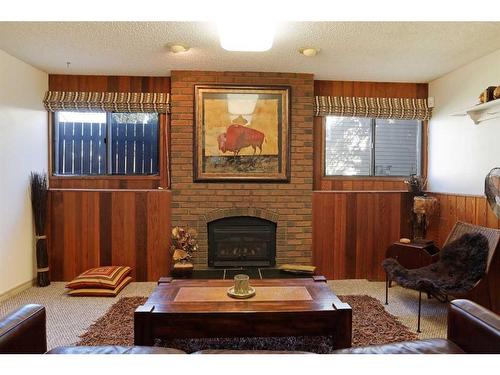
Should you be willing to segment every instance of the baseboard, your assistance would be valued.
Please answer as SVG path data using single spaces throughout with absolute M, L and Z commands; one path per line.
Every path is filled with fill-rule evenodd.
M 0 302 L 1 302 L 20 293 L 25 290 L 28 289 L 33 286 L 36 285 L 36 278 L 35 278 L 31 280 L 30 280 L 15 287 L 1 294 L 0 295 Z

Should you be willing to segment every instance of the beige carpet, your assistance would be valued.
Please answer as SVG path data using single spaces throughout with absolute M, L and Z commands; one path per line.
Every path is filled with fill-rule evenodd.
M 137 296 L 149 296 L 157 283 L 131 283 L 116 298 L 96 297 L 70 297 L 65 294 L 64 282 L 52 283 L 49 287 L 41 288 L 33 287 L 19 294 L 0 303 L 0 316 L 4 316 L 11 311 L 29 303 L 37 303 L 45 306 L 47 310 L 47 335 L 49 349 L 60 345 L 71 345 L 77 342 L 82 334 L 116 302 L 122 297 Z M 388 312 L 398 317 L 402 323 L 412 330 L 416 330 L 416 325 L 418 293 L 395 286 L 390 289 L 390 296 L 389 305 L 385 306 Z M 446 337 L 446 305 L 432 299 L 423 298 L 422 332 L 419 338 Z M 365 280 L 340 280 L 338 281 L 330 281 L 329 284 L 336 294 L 367 294 L 384 302 L 384 282 L 369 282 Z
M 417 324 L 418 300 L 418 292 L 416 291 L 402 288 L 393 284 L 389 291 L 389 305 L 384 305 L 387 311 L 399 318 L 402 323 L 412 330 L 416 332 Z M 447 304 L 439 302 L 435 298 L 429 299 L 423 295 L 422 300 L 421 332 L 419 338 L 446 338 L 447 325 L 446 321 L 447 315 Z M 385 282 L 370 282 L 366 280 L 338 280 L 328 282 L 336 294 L 366 294 L 376 298 L 383 303 L 385 303 Z

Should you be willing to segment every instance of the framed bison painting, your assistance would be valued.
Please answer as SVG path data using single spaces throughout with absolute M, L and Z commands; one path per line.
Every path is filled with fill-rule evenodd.
M 290 91 L 289 87 L 263 86 L 216 86 L 196 85 L 195 90 L 195 110 L 194 155 L 194 181 L 226 180 L 267 181 L 289 181 L 290 165 Z

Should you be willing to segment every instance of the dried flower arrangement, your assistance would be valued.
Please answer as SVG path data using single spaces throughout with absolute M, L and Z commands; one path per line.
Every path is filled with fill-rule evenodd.
M 177 226 L 172 229 L 172 244 L 171 249 L 173 256 L 174 263 L 188 263 L 191 261 L 193 253 L 198 249 L 197 239 L 197 231 L 192 228 L 185 229 L 181 227 Z
M 34 221 L 37 270 L 37 285 L 41 287 L 50 285 L 49 272 L 49 267 L 46 236 L 45 230 L 47 210 L 48 184 L 47 181 L 47 175 L 43 173 L 32 172 L 29 179 L 30 183 L 30 191 L 33 217 Z
M 424 189 L 426 184 L 426 180 L 421 176 L 417 176 L 416 174 L 411 174 L 408 179 L 404 181 L 408 186 L 408 191 L 412 193 L 417 196 L 425 196 Z

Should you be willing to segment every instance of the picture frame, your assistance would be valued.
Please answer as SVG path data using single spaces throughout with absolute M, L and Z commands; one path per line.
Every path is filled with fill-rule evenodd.
M 195 182 L 220 181 L 249 181 L 290 182 L 290 90 L 290 86 L 247 86 L 225 85 L 195 85 L 194 106 L 194 155 L 193 162 Z

